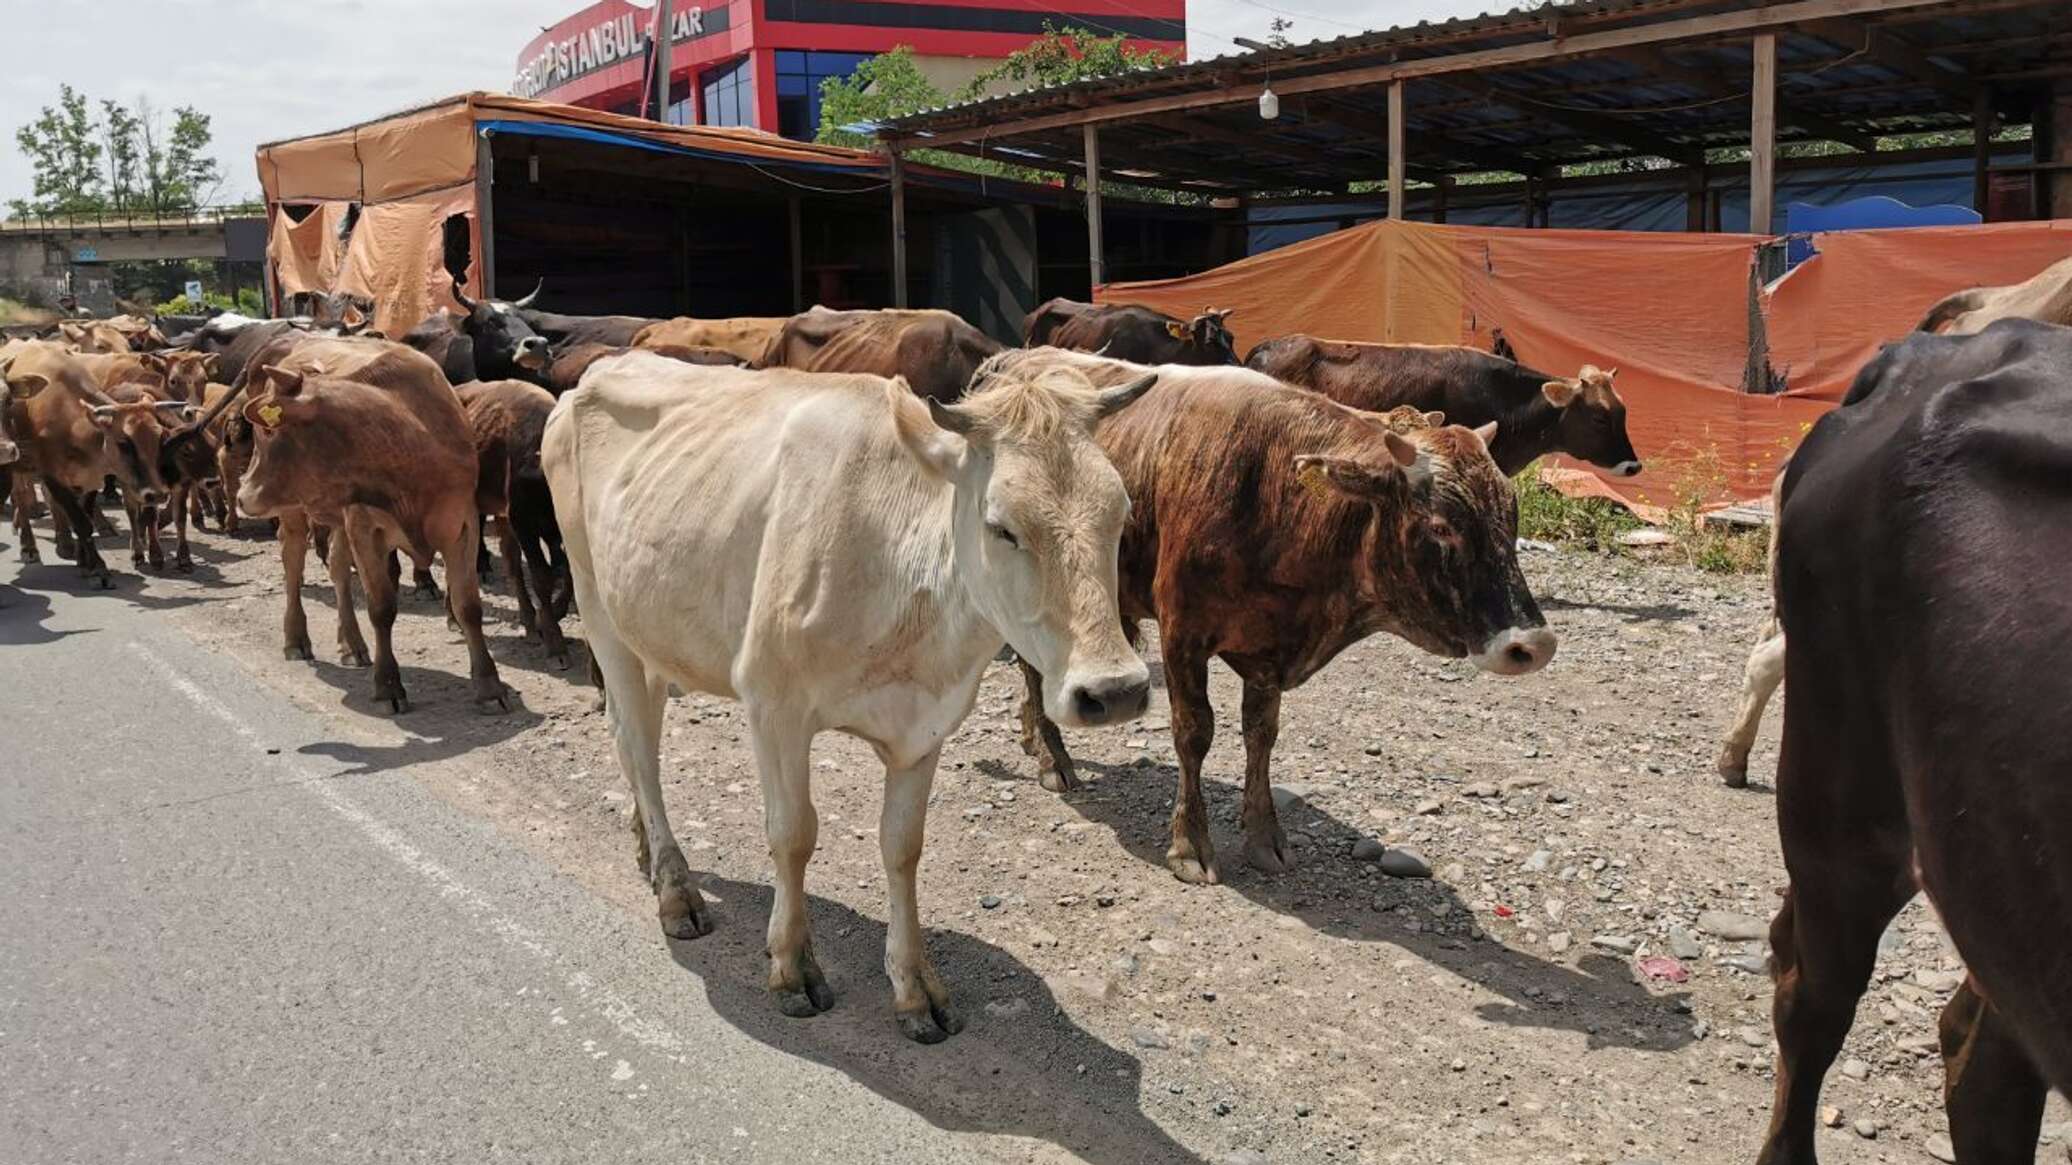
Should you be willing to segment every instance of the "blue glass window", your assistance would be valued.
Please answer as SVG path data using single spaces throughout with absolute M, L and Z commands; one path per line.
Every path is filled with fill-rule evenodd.
M 780 50 L 774 54 L 777 74 L 776 83 L 779 117 L 779 131 L 783 136 L 799 140 L 812 140 L 816 135 L 821 117 L 821 85 L 826 79 L 846 77 L 873 54 L 859 53 Z
M 704 124 L 714 126 L 756 126 L 756 98 L 751 57 L 744 56 L 736 62 L 705 71 L 700 78 L 704 108 Z

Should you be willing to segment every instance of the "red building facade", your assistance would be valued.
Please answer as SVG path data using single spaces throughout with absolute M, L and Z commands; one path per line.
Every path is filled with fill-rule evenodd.
M 947 93 L 1041 34 L 1046 22 L 1126 35 L 1136 47 L 1185 54 L 1185 0 L 720 0 L 672 4 L 671 95 L 666 120 L 686 124 L 754 126 L 796 138 L 812 138 L 818 124 L 820 82 L 829 76 L 845 76 L 866 58 L 902 45 L 911 47 L 922 69 Z M 518 95 L 619 112 L 641 113 L 654 9 L 618 0 L 601 0 L 534 38 L 521 55 L 512 91 Z

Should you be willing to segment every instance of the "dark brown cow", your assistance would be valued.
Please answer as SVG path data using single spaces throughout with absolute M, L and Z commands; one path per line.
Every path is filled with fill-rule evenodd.
M 2008 319 L 1966 338 L 1916 335 L 1889 346 L 1858 375 L 1842 406 L 1817 422 L 1784 473 L 1774 585 L 1787 642 L 1785 712 L 1775 801 L 1790 884 L 1771 931 L 1779 1061 L 1772 1123 L 1760 1159 L 1766 1165 L 1813 1162 L 1820 1084 L 1847 1036 L 1886 925 L 1920 887 L 1933 902 L 1970 974 L 1942 1015 L 1948 1120 L 1958 1162 L 2031 1161 L 2048 1087 L 2072 1091 L 2072 781 L 2072 735 L 2047 727 L 2064 715 L 2064 657 L 2072 639 L 2072 603 L 2062 579 L 2072 529 L 2072 330 Z
M 1206 665 L 1221 657 L 1243 681 L 1245 854 L 1250 864 L 1272 873 L 1287 869 L 1291 856 L 1271 798 L 1269 764 L 1283 691 L 1297 687 L 1348 646 L 1377 631 L 1389 631 L 1434 654 L 1471 658 L 1486 671 L 1512 676 L 1538 669 L 1556 645 L 1515 562 L 1516 497 L 1485 449 L 1495 429 L 1435 428 L 1411 409 L 1389 416 L 1357 411 L 1249 370 L 1163 367 L 1155 389 L 1096 433 L 1134 502 L 1120 550 L 1120 593 L 1124 620 L 1157 619 L 1181 777 L 1167 865 L 1182 881 L 1219 881 L 1200 784 L 1201 763 L 1214 734 Z M 1012 351 L 980 370 L 1077 367 L 1097 386 L 1112 386 L 1145 374 L 1145 367 L 1053 349 Z M 1051 789 L 1069 787 L 1074 777 L 1061 737 L 1035 704 L 1024 704 L 1024 740 Z
M 552 394 L 558 396 L 574 388 L 591 364 L 602 358 L 635 350 L 631 347 L 585 343 L 572 346 L 555 357 L 547 372 L 547 387 Z M 746 362 L 730 351 L 712 347 L 688 347 L 657 342 L 639 349 L 687 363 L 711 366 L 741 366 Z
M 546 339 L 556 353 L 577 344 L 594 343 L 618 347 L 632 346 L 634 337 L 645 328 L 665 321 L 649 317 L 616 315 L 598 316 L 566 315 L 525 308 L 519 311 L 520 316 L 538 334 Z
M 339 603 L 341 657 L 362 665 L 368 657 L 351 606 L 351 570 L 357 567 L 375 629 L 374 698 L 400 714 L 410 707 L 391 644 L 398 590 L 389 568 L 391 553 L 401 550 L 423 570 L 436 553 L 446 564 L 450 610 L 467 640 L 477 703 L 506 707 L 506 694 L 483 638 L 476 563 L 479 523 L 475 500 L 478 466 L 465 415 L 454 392 L 429 357 L 403 345 L 385 341 L 304 337 L 286 339 L 255 357 L 242 418 L 255 427 L 254 455 L 238 491 L 239 506 L 254 517 L 279 517 L 286 594 L 285 653 L 290 658 L 308 658 L 310 647 L 300 599 L 303 560 L 311 522 L 332 529 L 328 562 Z
M 885 377 L 903 377 L 916 394 L 947 403 L 959 399 L 969 387 L 973 373 L 983 361 L 1002 350 L 1001 345 L 953 313 L 936 309 L 835 311 L 817 308 L 789 318 L 758 362 L 760 368 L 786 367 L 804 371 L 872 374 Z
M 109 570 L 95 545 L 87 498 L 111 475 L 121 485 L 126 499 L 151 508 L 164 503 L 168 489 L 160 466 L 166 415 L 182 408 L 178 403 L 144 399 L 120 404 L 102 392 L 79 357 L 57 342 L 35 341 L 10 345 L 0 356 L 10 399 L 9 429 L 22 449 L 18 471 L 31 472 L 41 481 L 51 501 L 58 554 L 76 559 L 82 574 L 104 587 L 112 587 Z M 40 562 L 26 506 L 16 504 L 14 518 L 23 562 Z
M 160 537 L 161 511 L 172 514 L 176 529 L 174 568 L 182 573 L 193 570 L 188 534 L 190 505 L 203 481 L 216 475 L 214 446 L 205 434 L 199 440 L 177 443 L 164 438 L 162 431 L 154 455 L 165 490 L 164 505 L 146 500 L 152 495 L 125 488 L 121 496 L 129 522 L 133 568 L 164 571 L 166 561 Z M 155 408 L 163 426 L 193 420 L 199 415 L 193 406 L 170 398 L 162 381 L 127 379 L 109 386 L 104 392 L 119 405 Z
M 1046 345 L 1095 353 L 1143 364 L 1226 365 L 1239 363 L 1233 337 L 1224 320 L 1232 313 L 1227 309 L 1208 309 L 1187 322 L 1139 305 L 1097 305 L 1057 297 L 1040 306 L 1024 320 L 1024 344 L 1031 347 Z
M 253 428 L 236 409 L 228 407 L 233 389 L 226 385 L 212 382 L 203 389 L 204 408 L 209 419 L 203 429 L 215 451 L 217 487 L 221 495 L 220 523 L 223 533 L 234 535 L 239 533 L 242 524 L 236 497 L 244 475 L 250 466 L 254 445 Z
M 569 666 L 567 647 L 559 626 L 572 598 L 571 574 L 540 459 L 542 435 L 556 398 L 546 390 L 524 381 L 473 382 L 457 387 L 478 458 L 477 505 L 485 516 L 493 517 L 499 533 L 503 556 L 515 593 L 521 624 L 529 638 L 539 638 L 560 668 Z M 538 601 L 537 609 L 528 588 L 528 573 Z
M 1498 421 L 1499 435 L 1491 450 L 1502 472 L 1511 476 L 1548 453 L 1563 453 L 1627 476 L 1641 471 L 1642 464 L 1627 435 L 1625 405 L 1612 385 L 1616 371 L 1585 364 L 1574 379 L 1553 377 L 1477 349 L 1452 345 L 1374 344 L 1323 340 L 1305 335 L 1291 335 L 1264 342 L 1247 355 L 1246 366 L 1356 408 L 1383 411 L 1403 405 L 1443 413 L 1449 422 L 1474 426 Z

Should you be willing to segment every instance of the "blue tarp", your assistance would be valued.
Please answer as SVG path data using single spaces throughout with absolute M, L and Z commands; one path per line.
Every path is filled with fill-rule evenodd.
M 546 122 L 497 119 L 477 122 L 479 132 L 584 141 L 731 163 L 774 166 L 790 169 L 854 175 L 863 177 L 882 176 L 883 168 L 847 166 L 755 157 L 729 151 L 699 149 L 655 141 L 644 137 L 588 127 Z

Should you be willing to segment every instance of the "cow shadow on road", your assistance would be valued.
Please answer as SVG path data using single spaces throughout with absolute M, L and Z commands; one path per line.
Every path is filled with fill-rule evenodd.
M 1680 622 L 1696 616 L 1695 608 L 1663 603 L 1639 606 L 1547 595 L 1538 596 L 1538 605 L 1546 612 L 1573 610 L 1598 611 L 1614 616 L 1627 623 Z
M 1353 843 L 1367 834 L 1300 797 L 1280 809 L 1282 828 L 1311 838 L 1297 845 L 1295 869 L 1271 876 L 1246 866 L 1236 822 L 1242 790 L 1203 774 L 1222 883 L 1203 892 L 1239 895 L 1276 914 L 1297 918 L 1313 929 L 1339 939 L 1390 944 L 1504 997 L 1477 1009 L 1482 1019 L 1511 1026 L 1579 1031 L 1592 1046 L 1671 1051 L 1692 1043 L 1689 1020 L 1674 1010 L 1685 993 L 1654 996 L 1635 981 L 1625 961 L 1586 948 L 1574 966 L 1544 959 L 1489 938 L 1479 939 L 1463 933 L 1463 919 L 1479 928 L 1494 919 L 1478 918 L 1456 889 L 1440 879 L 1398 879 L 1364 872 L 1374 868 L 1348 858 Z M 1165 878 L 1171 791 L 1178 780 L 1174 766 L 1110 765 L 1078 758 L 1081 787 L 1059 799 L 1089 821 L 1107 826 L 1127 851 Z M 1014 778 L 1005 766 L 981 764 L 997 779 Z
M 453 758 L 510 739 L 543 722 L 543 717 L 524 706 L 520 693 L 507 685 L 508 711 L 485 712 L 475 708 L 465 649 L 455 647 L 455 671 L 401 666 L 402 681 L 411 703 L 410 710 L 399 715 L 372 698 L 372 670 L 344 666 L 319 658 L 309 664 L 324 683 L 339 690 L 341 705 L 372 720 L 388 720 L 412 735 L 399 744 L 371 746 L 341 741 L 321 741 L 300 747 L 299 754 L 324 757 L 354 767 L 339 775 L 362 775 Z
M 767 1046 L 837 1070 L 944 1130 L 1039 1138 L 1090 1161 L 1195 1162 L 1204 1158 L 1178 1143 L 1143 1110 L 1144 1067 L 1135 1057 L 1110 1046 L 1072 1021 L 1041 976 L 1001 948 L 956 931 L 930 930 L 926 944 L 966 1021 L 962 1034 L 928 1048 L 902 1038 L 892 1020 L 890 987 L 882 970 L 886 924 L 831 900 L 808 896 L 815 951 L 838 996 L 834 1010 L 803 1021 L 780 1015 L 764 988 L 764 930 L 772 900 L 770 887 L 713 877 L 701 883 L 716 905 L 718 930 L 699 940 L 669 943 L 675 961 L 702 981 L 713 1010 L 740 1031 Z

